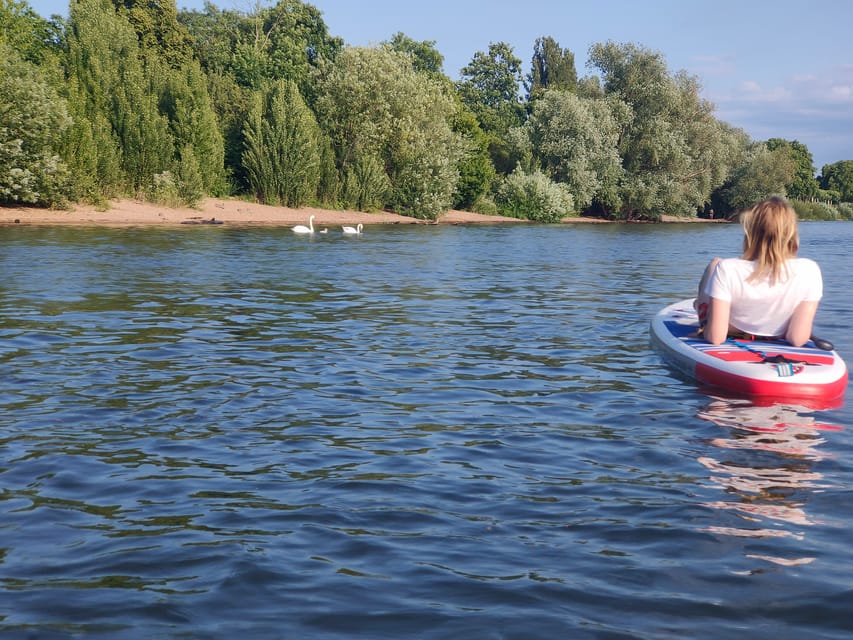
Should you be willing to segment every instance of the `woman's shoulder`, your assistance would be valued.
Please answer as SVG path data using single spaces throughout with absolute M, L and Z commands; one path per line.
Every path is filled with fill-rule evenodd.
M 820 272 L 820 268 L 817 262 L 809 258 L 797 257 L 792 260 L 795 270 L 803 272 Z
M 718 267 L 724 270 L 736 270 L 741 271 L 746 270 L 750 272 L 754 269 L 754 263 L 739 257 L 734 257 L 730 258 L 725 258 L 720 260 Z

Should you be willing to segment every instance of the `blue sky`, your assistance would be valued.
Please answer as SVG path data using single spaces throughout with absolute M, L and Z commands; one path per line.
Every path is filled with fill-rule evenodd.
M 549 36 L 574 53 L 579 77 L 594 73 L 586 65 L 589 46 L 604 41 L 633 42 L 662 53 L 672 73 L 682 69 L 701 79 L 703 97 L 716 104 L 716 117 L 745 130 L 755 141 L 775 137 L 803 142 L 812 153 L 818 173 L 824 164 L 853 159 L 853 38 L 849 35 L 853 19 L 853 2 L 846 0 L 824 0 L 817 5 L 793 0 L 432 0 L 428 2 L 403 0 L 317 0 L 312 2 L 322 13 L 331 33 L 353 46 L 376 45 L 399 31 L 416 40 L 433 40 L 445 59 L 444 71 L 454 80 L 477 51 L 487 51 L 490 43 L 502 41 L 510 44 L 528 72 L 534 44 L 537 37 Z M 30 0 L 30 4 L 40 15 L 67 14 L 68 0 Z M 248 10 L 255 0 L 218 0 L 213 3 L 223 9 Z M 178 8 L 203 8 L 203 0 L 177 0 Z

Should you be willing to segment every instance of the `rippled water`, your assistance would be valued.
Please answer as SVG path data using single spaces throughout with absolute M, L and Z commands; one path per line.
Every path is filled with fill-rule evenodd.
M 848 405 L 817 411 L 719 398 L 671 372 L 648 346 L 648 320 L 662 305 L 690 295 L 708 258 L 737 252 L 740 229 L 726 225 L 370 226 L 362 237 L 297 237 L 287 229 L 210 227 L 173 230 L 0 227 L 0 634 L 4 638 L 743 638 L 848 638 L 853 630 L 853 566 L 849 530 L 853 523 L 853 415 Z M 819 259 L 827 282 L 818 327 L 851 360 L 850 223 L 802 224 L 803 255 Z

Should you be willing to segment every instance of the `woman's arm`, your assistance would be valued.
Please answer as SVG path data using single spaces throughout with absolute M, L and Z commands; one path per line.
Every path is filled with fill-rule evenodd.
M 802 301 L 796 307 L 791 317 L 785 337 L 788 342 L 794 346 L 800 347 L 809 340 L 812 332 L 813 322 L 818 306 L 818 301 Z
M 707 321 L 702 336 L 709 342 L 716 345 L 722 343 L 727 339 L 729 327 L 730 309 L 730 302 L 711 297 L 709 303 Z

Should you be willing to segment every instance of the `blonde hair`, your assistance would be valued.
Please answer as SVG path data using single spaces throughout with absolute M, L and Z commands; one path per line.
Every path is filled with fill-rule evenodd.
M 770 285 L 774 284 L 787 274 L 786 260 L 796 257 L 799 246 L 796 212 L 783 197 L 774 196 L 757 204 L 742 216 L 742 225 L 744 230 L 743 259 L 755 262 L 754 272 L 749 276 L 748 281 L 755 281 L 769 277 Z

